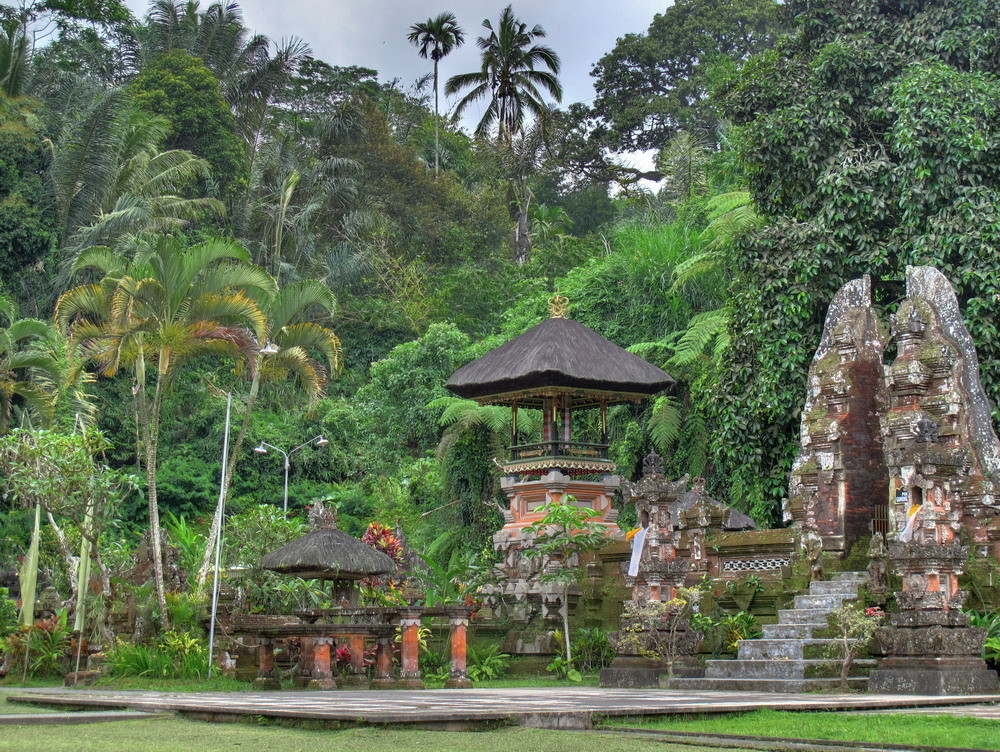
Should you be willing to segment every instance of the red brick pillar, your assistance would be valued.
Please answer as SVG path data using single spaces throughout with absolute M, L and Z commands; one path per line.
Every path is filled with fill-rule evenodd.
M 331 666 L 333 643 L 333 638 L 324 636 L 311 639 L 311 678 L 306 686 L 310 689 L 335 689 L 338 685 Z
M 268 690 L 275 689 L 280 689 L 280 681 L 274 668 L 274 661 L 273 642 L 270 638 L 260 637 L 258 647 L 258 667 L 257 676 L 254 683 L 255 688 Z
M 376 665 L 376 674 L 375 678 L 371 683 L 372 688 L 392 688 L 396 686 L 396 682 L 393 678 L 392 659 L 392 652 L 393 642 L 391 637 L 387 636 L 380 636 L 377 640 Z
M 472 683 L 467 674 L 467 630 L 474 608 L 461 606 L 463 607 L 449 607 L 445 609 L 450 621 L 451 630 L 450 635 L 450 654 L 451 662 L 449 679 L 445 683 L 445 688 L 472 688 Z
M 414 688 L 423 688 L 419 666 L 419 630 L 421 623 L 422 608 L 402 608 L 400 612 L 401 646 L 401 660 L 400 683 L 403 687 Z
M 343 680 L 344 685 L 351 685 L 355 686 L 366 685 L 368 682 L 364 665 L 365 641 L 365 634 L 351 634 L 349 638 L 350 660 L 349 673 Z
M 296 686 L 302 687 L 306 687 L 313 678 L 314 654 L 314 640 L 310 637 L 302 637 L 300 640 L 300 666 L 297 677 L 296 675 L 293 681 Z

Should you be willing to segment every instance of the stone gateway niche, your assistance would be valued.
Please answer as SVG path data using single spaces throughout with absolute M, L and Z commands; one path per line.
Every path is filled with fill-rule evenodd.
M 856 541 L 869 535 L 883 523 L 879 532 L 887 532 L 888 508 L 888 479 L 878 417 L 885 403 L 882 365 L 887 336 L 872 307 L 869 276 L 847 283 L 831 301 L 821 341 L 809 372 L 807 399 L 801 416 L 800 451 L 792 467 L 789 499 L 784 511 L 785 522 L 820 535 L 826 550 L 845 555 Z
M 801 419 L 800 450 L 793 466 L 783 518 L 794 527 L 819 534 L 825 551 L 844 557 L 855 542 L 874 533 L 901 532 L 942 545 L 949 544 L 962 530 L 981 556 L 991 554 L 1000 561 L 1000 508 L 995 479 L 1000 466 L 1000 445 L 992 423 L 990 406 L 979 379 L 978 358 L 949 281 L 934 267 L 907 267 L 907 296 L 891 320 L 890 331 L 881 323 L 872 305 L 870 280 L 867 276 L 844 285 L 831 302 L 821 341 L 809 372 L 807 396 Z M 887 349 L 895 345 L 896 357 L 883 366 Z

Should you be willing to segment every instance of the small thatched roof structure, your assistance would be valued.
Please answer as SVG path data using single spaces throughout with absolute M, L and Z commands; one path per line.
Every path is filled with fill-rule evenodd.
M 523 334 L 457 370 L 445 386 L 460 397 L 489 402 L 509 402 L 515 399 L 527 406 L 532 397 L 549 396 L 556 391 L 577 393 L 579 403 L 604 397 L 613 402 L 645 398 L 669 387 L 675 382 L 666 372 L 611 342 L 582 324 L 567 318 L 553 317 L 535 326 Z
M 310 532 L 263 557 L 261 564 L 264 569 L 309 579 L 354 580 L 397 572 L 395 562 L 387 555 L 374 549 L 342 531 L 334 528 L 320 528 Z

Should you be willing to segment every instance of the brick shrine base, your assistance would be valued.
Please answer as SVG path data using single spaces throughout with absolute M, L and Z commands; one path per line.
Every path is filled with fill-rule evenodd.
M 540 728 L 591 728 L 595 717 L 637 717 L 669 714 L 746 712 L 763 708 L 792 711 L 846 711 L 901 710 L 999 702 L 997 695 L 922 696 L 827 694 L 792 694 L 704 691 L 580 688 L 536 688 L 299 692 L 172 693 L 123 690 L 27 690 L 8 697 L 8 702 L 22 702 L 58 708 L 85 710 L 108 709 L 174 712 L 199 719 L 219 722 L 238 721 L 248 716 L 327 723 L 334 727 L 374 724 L 454 730 L 466 730 L 503 725 L 519 725 Z

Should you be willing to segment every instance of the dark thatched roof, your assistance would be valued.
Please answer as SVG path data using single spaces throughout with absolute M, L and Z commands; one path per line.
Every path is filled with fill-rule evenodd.
M 462 397 L 472 399 L 514 392 L 558 387 L 624 394 L 653 395 L 672 385 L 674 381 L 667 373 L 611 342 L 580 323 L 567 318 L 550 318 L 517 337 L 456 371 L 445 387 Z
M 310 532 L 263 557 L 261 564 L 264 569 L 311 579 L 356 579 L 392 573 L 397 569 L 395 563 L 389 556 L 372 548 L 344 532 L 334 528 L 321 528 Z

